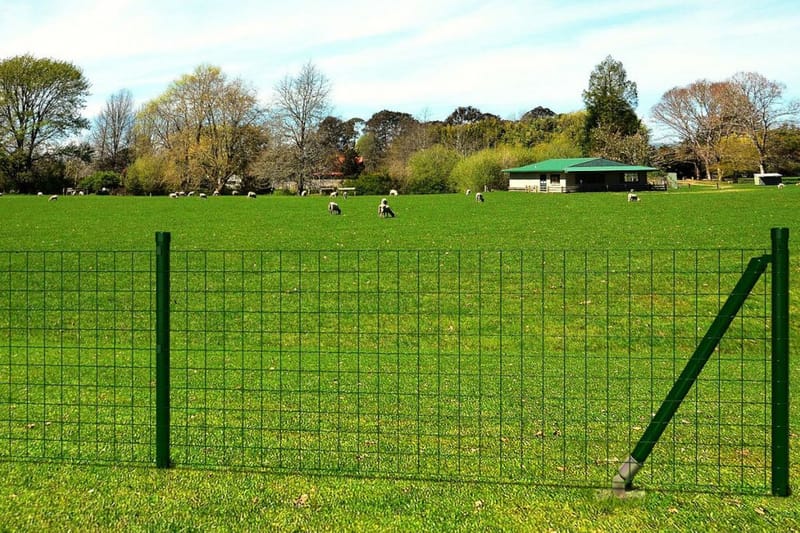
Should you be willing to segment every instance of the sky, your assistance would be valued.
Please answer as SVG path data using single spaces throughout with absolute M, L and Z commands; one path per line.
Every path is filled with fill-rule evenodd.
M 582 93 L 595 66 L 609 55 L 624 64 L 628 78 L 637 84 L 639 97 L 638 114 L 651 126 L 650 111 L 667 90 L 701 79 L 723 80 L 740 71 L 753 71 L 786 85 L 786 98 L 800 97 L 800 61 L 797 57 L 797 30 L 800 26 L 800 2 L 794 0 L 581 0 L 575 1 L 375 0 L 0 0 L 0 60 L 23 54 L 68 61 L 80 68 L 92 86 L 84 113 L 90 119 L 98 114 L 111 94 L 129 89 L 139 105 L 163 93 L 172 82 L 202 65 L 217 65 L 229 77 L 240 78 L 254 88 L 265 106 L 271 101 L 276 83 L 295 74 L 310 61 L 331 81 L 333 114 L 344 120 L 355 117 L 366 119 L 382 109 L 409 113 L 421 120 L 443 120 L 458 106 L 469 106 L 513 120 L 538 105 L 562 114 L 583 109 Z

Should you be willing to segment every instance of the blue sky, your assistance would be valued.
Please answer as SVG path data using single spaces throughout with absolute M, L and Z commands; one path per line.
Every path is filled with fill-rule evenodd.
M 269 0 L 0 0 L 0 59 L 24 53 L 70 61 L 81 68 L 93 87 L 85 115 L 94 117 L 111 94 L 123 88 L 131 90 L 138 105 L 162 93 L 173 80 L 203 64 L 218 65 L 230 77 L 240 77 L 254 87 L 265 104 L 270 101 L 275 84 L 310 60 L 331 80 L 334 114 L 344 119 L 359 117 L 366 119 L 383 109 L 407 112 L 423 120 L 444 119 L 455 107 L 468 105 L 511 119 L 540 104 L 562 113 L 583 108 L 582 95 L 593 68 L 609 54 L 624 64 L 629 78 L 639 85 L 639 115 L 649 122 L 650 110 L 666 90 L 704 78 L 720 81 L 740 71 L 755 71 L 787 85 L 786 95 L 795 99 L 800 93 L 800 63 L 796 53 L 800 6 L 797 0 L 617 0 L 607 1 L 341 0 L 336 2 L 316 0 L 273 1 Z

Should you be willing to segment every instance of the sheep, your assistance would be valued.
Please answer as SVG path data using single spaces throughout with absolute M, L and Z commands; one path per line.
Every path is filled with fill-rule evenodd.
M 186 192 L 184 191 L 178 191 L 177 194 L 179 196 L 186 196 Z
M 380 201 L 378 211 L 379 217 L 383 218 L 388 217 L 395 217 L 395 214 L 391 208 L 388 204 L 387 200 L 385 198 Z
M 485 201 L 484 198 L 483 194 L 481 192 L 477 192 L 475 195 L 475 199 L 477 202 L 481 202 L 481 203 Z
M 192 197 L 190 196 L 194 196 L 195 192 L 196 191 L 189 191 L 187 194 L 187 196 Z
M 250 191 L 247 193 L 247 197 L 255 199 L 257 196 L 255 192 L 254 191 Z
M 399 193 L 398 192 L 396 189 L 392 189 L 389 191 L 389 195 L 392 196 L 398 196 Z
M 235 190 L 234 189 L 231 193 L 232 197 L 233 196 L 239 195 L 239 191 Z
M 346 200 L 348 195 L 347 191 L 343 191 L 342 195 L 343 199 L 345 199 Z
M 201 199 L 207 199 L 207 195 L 206 194 L 201 192 L 198 196 Z
M 338 197 L 336 196 L 338 195 L 337 191 L 332 191 L 334 192 L 331 192 L 329 196 L 332 198 Z
M 471 189 L 466 189 L 465 195 L 468 196 L 472 195 L 471 194 Z
M 339 215 L 341 214 L 341 210 L 339 206 L 336 202 L 335 202 L 330 201 L 328 205 L 328 210 L 330 214 L 335 215 Z
M 308 190 L 305 190 L 301 191 L 300 195 L 302 196 L 300 197 L 306 197 L 308 194 Z
M 37 196 L 42 196 L 44 195 L 43 192 L 39 191 L 38 193 L 37 191 Z
M 627 196 L 627 201 L 630 202 L 636 202 L 640 201 L 638 196 L 633 189 L 631 189 Z
M 169 197 L 173 199 L 177 199 L 178 198 L 178 194 L 175 192 L 173 192 L 169 194 Z
M 219 196 L 220 194 L 219 190 L 214 190 L 212 194 L 214 196 Z
M 54 201 L 58 200 L 58 195 L 54 195 L 56 194 L 50 196 L 48 201 Z
M 781 182 L 782 183 L 778 183 L 777 186 L 778 189 L 781 189 L 785 187 L 785 185 Z

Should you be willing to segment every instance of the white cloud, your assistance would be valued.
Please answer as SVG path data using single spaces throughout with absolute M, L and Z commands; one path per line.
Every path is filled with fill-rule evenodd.
M 563 112 L 582 108 L 581 93 L 594 66 L 609 54 L 623 62 L 630 78 L 638 83 L 640 98 L 639 114 L 646 117 L 652 106 L 667 89 L 702 78 L 723 79 L 740 70 L 753 70 L 787 84 L 791 95 L 800 92 L 800 76 L 795 65 L 793 33 L 800 24 L 800 12 L 790 0 L 766 0 L 757 5 L 747 0 L 711 0 L 700 3 L 688 0 L 561 1 L 410 0 L 403 2 L 381 0 L 266 2 L 255 0 L 201 1 L 155 0 L 78 0 L 71 2 L 33 0 L 0 5 L 0 58 L 25 53 L 68 60 L 83 68 L 93 87 L 92 109 L 98 109 L 110 94 L 127 87 L 140 103 L 161 93 L 171 81 L 205 63 L 220 65 L 227 74 L 241 77 L 256 87 L 263 100 L 269 99 L 275 82 L 311 60 L 333 81 L 333 104 L 342 116 L 368 116 L 385 108 L 418 114 L 426 109 L 433 119 L 442 118 L 459 105 L 472 105 L 502 116 L 514 116 L 539 104 Z

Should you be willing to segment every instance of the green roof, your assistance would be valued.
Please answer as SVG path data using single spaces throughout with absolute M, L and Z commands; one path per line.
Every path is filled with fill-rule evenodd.
M 519 173 L 549 173 L 602 172 L 643 172 L 654 171 L 658 169 L 652 167 L 628 165 L 618 162 L 602 158 L 570 158 L 568 159 L 551 159 L 516 168 L 504 169 L 503 172 L 507 172 L 512 174 Z

